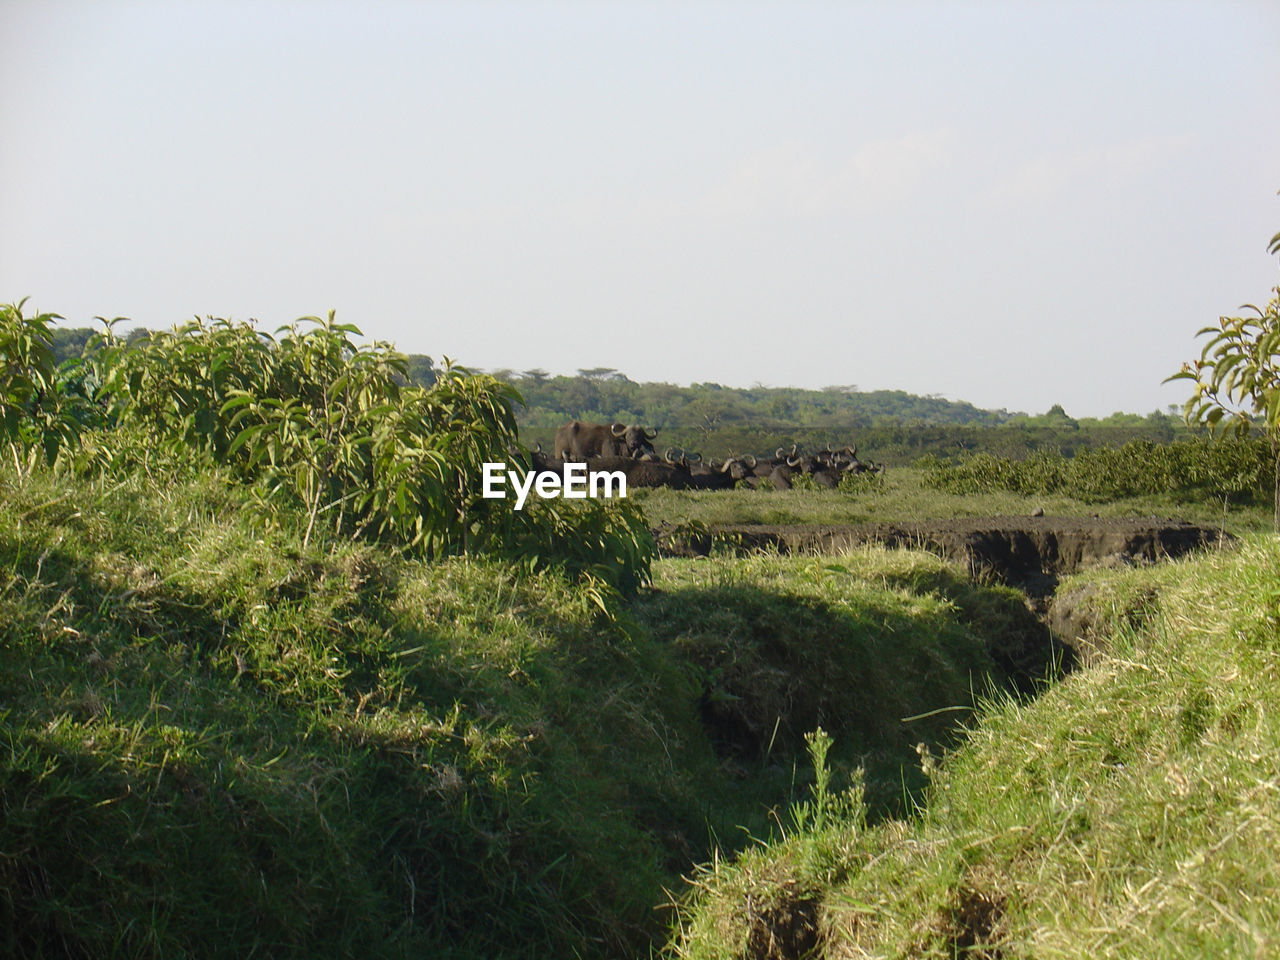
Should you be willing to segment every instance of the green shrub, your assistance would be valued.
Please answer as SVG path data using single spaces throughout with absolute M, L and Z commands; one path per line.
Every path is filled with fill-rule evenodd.
M 949 493 L 970 494 L 1002 489 L 1024 494 L 1065 493 L 1088 503 L 1122 498 L 1163 495 L 1184 499 L 1208 497 L 1256 500 L 1270 489 L 1274 472 L 1265 441 L 1249 438 L 1218 441 L 1198 440 L 1162 444 L 1140 439 L 1119 446 L 1082 449 L 1069 459 L 1057 451 L 1039 451 L 1020 461 L 981 453 L 952 464 L 933 457 L 922 463 L 926 485 Z
M 512 386 L 445 361 L 430 387 L 408 386 L 405 356 L 386 343 L 357 344 L 358 327 L 336 323 L 331 312 L 327 318 L 308 317 L 268 335 L 251 324 L 220 319 L 194 320 L 167 331 L 148 331 L 127 340 L 115 336 L 113 320 L 87 344 L 80 383 L 104 411 L 104 427 L 87 436 L 75 468 L 120 475 L 137 470 L 181 478 L 203 469 L 220 469 L 257 489 L 263 506 L 284 523 L 299 516 L 304 546 L 316 537 L 380 539 L 433 558 L 475 552 L 518 560 L 531 568 L 554 565 L 629 593 L 647 581 L 655 547 L 637 510 L 590 504 L 575 508 L 540 505 L 515 513 L 505 501 L 482 498 L 480 480 L 484 462 L 510 461 L 517 472 L 529 467 L 519 454 L 514 408 L 523 401 Z M 42 340 L 40 358 L 51 356 Z
M 36 455 L 42 453 L 46 462 L 52 466 L 62 449 L 74 445 L 87 412 L 83 403 L 64 389 L 64 380 L 54 358 L 50 325 L 60 318 L 57 314 L 47 313 L 26 317 L 23 312 L 25 299 L 15 304 L 0 305 L 0 440 L 9 446 L 20 475 L 30 471 Z

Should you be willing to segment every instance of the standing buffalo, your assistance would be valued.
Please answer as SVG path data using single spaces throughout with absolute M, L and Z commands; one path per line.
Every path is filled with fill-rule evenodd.
M 590 458 L 613 457 L 658 459 L 650 441 L 658 435 L 656 431 L 650 432 L 639 426 L 629 426 L 619 423 L 609 425 L 572 421 L 556 430 L 553 457 L 564 460 L 584 461 Z

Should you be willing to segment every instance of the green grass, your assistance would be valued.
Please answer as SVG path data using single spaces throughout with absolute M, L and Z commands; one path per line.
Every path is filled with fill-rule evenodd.
M 677 491 L 666 489 L 632 490 L 631 495 L 642 504 L 653 525 L 665 522 L 674 525 L 695 521 L 705 524 L 832 524 L 1001 515 L 1028 516 L 1039 507 L 1049 516 L 1155 516 L 1184 519 L 1239 534 L 1272 528 L 1271 506 L 1229 504 L 1225 512 L 1222 501 L 1185 502 L 1168 497 L 1129 498 L 1107 503 L 1089 503 L 1061 495 L 1023 495 L 1007 491 L 991 491 L 979 494 L 950 494 L 923 485 L 924 470 L 905 467 L 889 469 L 881 481 L 868 481 L 853 491 L 745 489 L 722 491 Z
M 1260 534 L 1229 550 L 1151 568 L 1081 574 L 1063 586 L 1097 605 L 1104 636 L 1089 665 L 1027 704 L 996 697 L 964 744 L 938 766 L 932 756 L 921 759 L 932 775 L 926 803 L 916 817 L 867 827 L 856 813 L 704 868 L 681 916 L 681 932 L 670 952 L 681 957 L 792 957 L 813 949 L 828 957 L 1260 957 L 1280 954 L 1280 761 L 1274 748 L 1280 735 L 1280 587 L 1280 538 Z
M 839 746 L 833 757 L 847 770 L 863 767 L 875 813 L 901 812 L 903 800 L 924 785 L 914 762 L 916 745 L 952 743 L 958 723 L 970 718 L 977 697 L 998 686 L 1031 686 L 1051 673 L 1053 652 L 1047 631 L 1027 610 L 1020 593 L 1010 588 L 975 583 L 953 566 L 924 553 L 865 547 L 839 558 L 793 558 L 764 555 L 710 560 L 666 561 L 658 565 L 653 592 L 635 607 L 638 618 L 696 672 L 701 688 L 699 707 L 716 749 L 736 776 L 796 778 L 795 757 L 804 755 L 803 737 L 819 725 L 838 736 Z M 921 710 L 921 691 L 928 689 L 930 706 Z M 903 719 L 942 708 L 942 712 L 910 720 Z
M 90 483 L 38 472 L 23 483 L 4 473 L 0 533 L 0 953 L 17 956 L 138 957 L 606 957 L 640 955 L 665 937 L 662 904 L 692 864 L 721 857 L 779 828 L 778 813 L 809 790 L 802 735 L 820 722 L 841 736 L 830 762 L 839 770 L 867 767 L 867 795 L 880 813 L 898 812 L 920 784 L 915 744 L 948 745 L 978 695 L 1019 672 L 1029 623 L 1015 592 L 973 584 L 936 557 L 869 551 L 839 560 L 772 558 L 660 562 L 655 589 L 624 605 L 590 585 L 468 558 L 430 564 L 367 545 L 319 539 L 303 547 L 300 518 L 270 518 L 218 477 Z

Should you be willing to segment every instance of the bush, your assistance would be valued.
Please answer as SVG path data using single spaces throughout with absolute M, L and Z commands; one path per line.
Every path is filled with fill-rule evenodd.
M 76 367 L 75 382 L 87 409 L 100 413 L 100 428 L 87 435 L 74 469 L 128 474 L 138 469 L 182 477 L 203 469 L 219 469 L 258 489 L 261 502 L 277 519 L 300 518 L 304 546 L 317 536 L 380 539 L 431 557 L 478 552 L 518 560 L 533 568 L 551 564 L 629 592 L 647 581 L 655 547 L 637 510 L 590 504 L 577 509 L 541 506 L 516 513 L 504 501 L 483 499 L 480 487 L 482 463 L 513 460 L 516 471 L 529 468 L 517 449 L 515 408 L 522 398 L 510 385 L 445 361 L 430 387 L 409 386 L 405 356 L 385 342 L 357 345 L 358 327 L 336 323 L 332 311 L 327 318 L 308 317 L 268 335 L 252 324 L 221 319 L 195 320 L 169 330 L 119 338 L 112 320 L 88 344 Z M 25 449 L 43 441 L 51 461 L 69 428 L 45 413 L 55 384 L 47 327 L 54 314 L 24 320 L 16 307 L 3 314 L 8 376 L 5 392 L 5 436 Z
M 1069 459 L 1057 451 L 1040 451 L 1020 461 L 980 453 L 952 464 L 933 458 L 920 464 L 925 470 L 925 485 L 950 493 L 964 494 L 1003 489 L 1025 494 L 1065 493 L 1089 503 L 1131 497 L 1166 495 L 1179 499 L 1214 498 L 1253 499 L 1265 494 L 1273 483 L 1274 471 L 1265 442 L 1255 438 L 1225 440 L 1215 443 L 1203 440 L 1159 444 L 1139 439 L 1120 446 L 1084 449 Z
M 50 325 L 61 317 L 51 313 L 27 316 L 22 312 L 26 299 L 14 304 L 0 305 L 0 440 L 9 445 L 20 475 L 30 471 L 35 457 L 42 453 L 46 462 L 52 466 L 61 451 L 75 442 L 88 411 L 78 398 L 64 389 L 66 381 L 55 362 Z

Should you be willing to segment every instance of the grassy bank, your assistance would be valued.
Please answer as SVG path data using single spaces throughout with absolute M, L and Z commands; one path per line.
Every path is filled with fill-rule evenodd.
M 977 693 L 1004 682 L 1026 637 L 1026 615 L 1013 592 L 972 585 L 934 557 L 870 552 L 836 562 L 805 558 L 662 562 L 655 571 L 656 589 L 625 605 L 598 585 L 467 558 L 429 564 L 368 545 L 302 538 L 305 521 L 255 509 L 245 494 L 212 476 L 157 485 L 141 477 L 105 485 L 39 473 L 23 482 L 4 475 L 0 538 L 0 951 L 12 956 L 229 957 L 263 956 L 606 957 L 642 955 L 665 936 L 661 905 L 684 871 L 778 829 L 777 812 L 807 791 L 802 736 L 818 722 L 840 734 L 832 765 L 867 768 L 867 791 L 879 811 L 899 810 L 918 782 L 916 743 L 949 744 Z
M 866 825 L 856 794 L 844 797 L 843 814 L 818 825 L 802 817 L 787 839 L 706 868 L 682 914 L 682 929 L 671 954 L 686 958 L 899 957 L 1265 957 L 1280 953 L 1280 762 L 1274 748 L 1280 733 L 1280 591 L 1276 583 L 1280 543 L 1274 536 L 1254 536 L 1238 549 L 1146 569 L 1089 573 L 1062 584 L 1079 603 L 1093 604 L 1098 634 L 1090 664 L 1028 704 L 1000 699 L 990 706 L 965 744 L 939 765 L 933 756 L 921 757 L 931 781 L 925 806 L 913 819 Z M 839 799 L 832 786 L 827 806 Z
M 1052 673 L 1054 652 L 1047 631 L 1028 611 L 1018 590 L 975 583 L 955 567 L 924 553 L 864 548 L 841 557 L 796 558 L 761 555 L 660 563 L 652 594 L 636 607 L 638 616 L 701 676 L 700 714 L 712 744 L 731 774 L 744 778 L 783 777 L 792 789 L 774 791 L 775 797 L 803 792 L 813 773 L 803 759 L 805 735 L 820 726 L 838 738 L 831 762 L 846 773 L 862 767 L 874 816 L 901 812 L 924 785 L 915 750 L 921 742 L 935 749 L 953 742 L 959 725 L 970 719 L 977 699 L 995 689 L 1031 688 Z M 922 710 L 921 688 L 929 688 L 931 705 Z

